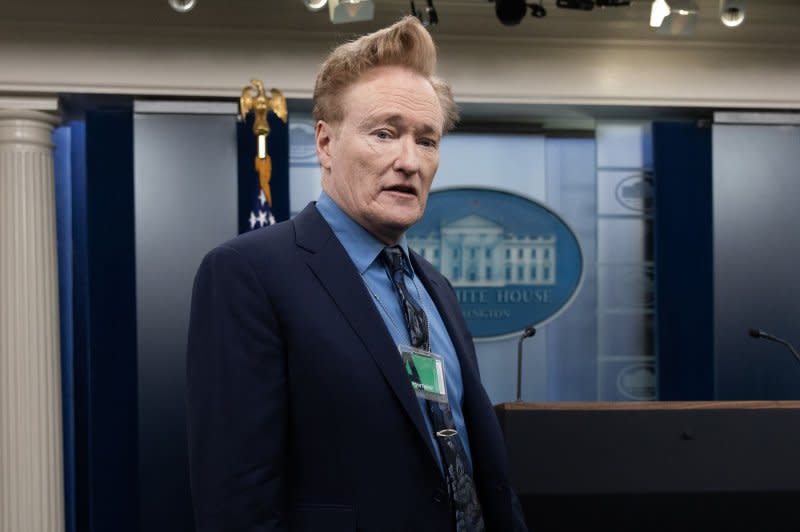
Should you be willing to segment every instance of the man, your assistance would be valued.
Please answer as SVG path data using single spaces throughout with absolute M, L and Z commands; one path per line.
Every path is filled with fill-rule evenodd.
M 191 482 L 198 530 L 387 531 L 473 532 L 525 530 L 520 509 L 509 486 L 505 448 L 494 412 L 480 382 L 474 348 L 450 284 L 428 263 L 407 249 L 404 232 L 422 216 L 439 159 L 439 140 L 458 118 L 448 85 L 434 76 L 436 56 L 432 39 L 417 20 L 409 16 L 393 26 L 336 48 L 320 70 L 314 91 L 317 153 L 321 167 L 323 195 L 289 222 L 243 235 L 210 252 L 199 268 L 194 287 L 188 351 L 188 397 Z

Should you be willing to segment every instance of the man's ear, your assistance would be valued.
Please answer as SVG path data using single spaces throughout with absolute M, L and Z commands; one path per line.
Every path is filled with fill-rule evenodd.
M 320 166 L 325 169 L 330 170 L 332 157 L 331 156 L 331 144 L 333 141 L 334 131 L 330 124 L 322 120 L 316 122 L 315 135 L 315 142 L 317 158 L 318 158 Z

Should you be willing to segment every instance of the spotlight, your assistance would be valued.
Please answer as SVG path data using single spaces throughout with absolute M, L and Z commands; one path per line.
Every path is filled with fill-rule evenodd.
M 426 14 L 427 16 L 428 25 L 433 26 L 438 25 L 438 15 L 436 10 L 433 4 L 433 0 L 427 0 Z
M 556 0 L 556 6 L 560 8 L 575 9 L 587 11 L 592 10 L 595 6 L 594 0 Z
M 374 16 L 374 4 L 372 0 L 328 0 L 329 13 L 331 22 L 335 24 L 372 20 Z
M 651 7 L 650 26 L 657 28 L 661 26 L 665 18 L 670 15 L 671 9 L 665 0 L 654 0 Z
M 171 8 L 177 12 L 181 13 L 185 13 L 193 9 L 197 5 L 197 0 L 168 0 L 168 3 Z
M 303 0 L 304 5 L 309 11 L 314 12 L 319 11 L 325 7 L 327 3 L 327 0 Z
M 678 35 L 687 35 L 692 33 L 696 24 L 698 10 L 697 3 L 693 0 L 653 0 L 651 11 L 650 26 L 657 28 L 659 33 Z
M 723 24 L 728 27 L 737 27 L 745 20 L 745 0 L 720 0 L 720 19 Z
M 411 14 L 417 18 L 425 27 L 434 26 L 438 24 L 438 14 L 433 4 L 433 0 L 427 0 L 427 6 L 424 11 L 415 9 L 415 5 L 413 0 L 410 3 Z
M 511 26 L 518 25 L 525 16 L 527 9 L 525 0 L 495 0 L 495 9 L 498 20 L 504 25 Z
M 541 18 L 545 17 L 547 13 L 545 8 L 543 7 L 542 2 L 544 0 L 540 0 L 538 4 L 528 4 L 531 10 L 531 15 L 536 18 Z

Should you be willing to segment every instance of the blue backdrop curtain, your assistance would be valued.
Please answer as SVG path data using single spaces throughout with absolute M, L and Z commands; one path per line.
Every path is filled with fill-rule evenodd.
M 66 532 L 76 532 L 76 477 L 75 422 L 74 331 L 73 297 L 74 281 L 73 204 L 73 183 L 83 181 L 85 172 L 83 151 L 84 145 L 85 125 L 83 121 L 73 121 L 56 129 L 53 134 L 57 233 L 61 345 L 62 399 L 64 458 L 65 526 Z
M 131 99 L 115 98 L 113 107 L 106 106 L 102 97 L 77 98 L 69 113 L 74 117 L 54 132 L 62 360 L 66 532 L 132 532 L 140 529 L 138 418 L 138 391 L 136 303 L 133 106 Z M 258 177 L 253 165 L 257 143 L 252 131 L 252 120 L 237 125 L 239 212 L 241 230 L 249 229 L 248 218 L 258 191 Z M 272 176 L 273 214 L 279 222 L 289 217 L 288 146 L 288 126 L 270 115 L 271 134 L 267 143 L 273 166 Z
M 668 401 L 711 400 L 714 396 L 712 199 L 711 128 L 695 122 L 656 122 L 653 126 L 655 189 L 654 257 L 656 265 L 656 334 L 659 399 Z
M 54 132 L 61 333 L 65 480 L 66 531 L 136 530 L 136 365 L 133 233 L 132 113 L 130 109 L 86 111 L 85 118 L 69 121 Z

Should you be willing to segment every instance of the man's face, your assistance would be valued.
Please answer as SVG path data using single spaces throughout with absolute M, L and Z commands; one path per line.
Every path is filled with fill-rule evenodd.
M 322 184 L 324 189 L 347 214 L 385 244 L 394 244 L 409 227 L 420 219 L 424 211 L 429 190 L 439 162 L 439 145 L 442 135 L 443 113 L 434 89 L 425 78 L 403 67 L 376 67 L 347 89 L 342 96 L 343 119 L 336 125 L 319 121 L 316 127 L 317 154 L 322 168 Z

